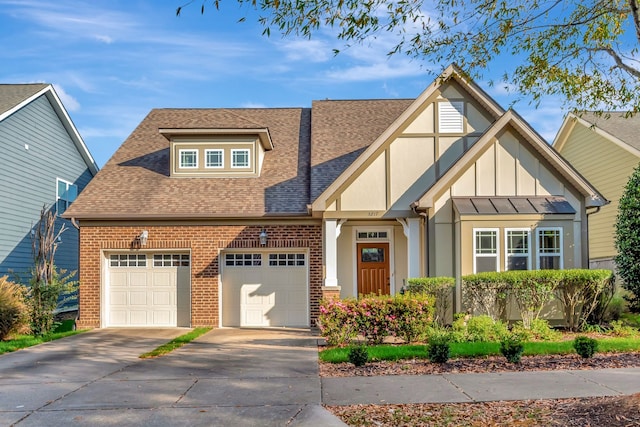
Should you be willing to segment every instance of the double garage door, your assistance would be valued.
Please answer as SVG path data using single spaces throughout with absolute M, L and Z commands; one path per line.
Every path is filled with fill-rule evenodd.
M 221 257 L 222 271 L 222 325 L 234 327 L 309 327 L 308 263 L 307 254 L 301 251 L 297 252 L 259 252 L 224 252 Z
M 238 327 L 309 327 L 308 257 L 305 251 L 253 251 L 249 252 L 224 252 L 220 255 L 221 285 L 221 326 Z M 143 327 L 154 326 L 163 327 L 182 326 L 189 327 L 191 314 L 190 257 L 188 253 L 128 253 L 124 254 L 108 254 L 107 259 L 106 295 L 105 302 L 106 326 L 119 327 Z

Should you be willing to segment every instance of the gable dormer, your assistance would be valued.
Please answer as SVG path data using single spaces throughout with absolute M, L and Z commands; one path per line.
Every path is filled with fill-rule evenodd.
M 273 149 L 273 144 L 268 129 L 228 129 L 201 128 L 197 129 L 159 129 L 160 133 L 170 141 L 170 177 L 260 177 L 265 152 Z

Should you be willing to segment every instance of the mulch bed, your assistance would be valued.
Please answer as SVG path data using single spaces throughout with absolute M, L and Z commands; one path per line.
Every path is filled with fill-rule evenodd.
M 640 351 L 630 353 L 597 353 L 591 358 L 585 359 L 575 354 L 539 356 L 524 356 L 519 364 L 507 363 L 504 357 L 469 358 L 453 359 L 443 364 L 432 363 L 425 359 L 371 362 L 362 367 L 356 367 L 349 363 L 336 364 L 320 362 L 320 376 L 329 377 L 392 375 L 417 375 L 451 373 L 471 373 L 537 371 L 589 369 L 619 368 L 640 367 Z
M 510 401 L 446 404 L 364 405 L 326 407 L 349 425 L 358 426 L 528 426 L 572 426 L 595 427 L 640 426 L 640 394 L 629 396 L 565 399 L 554 399 L 530 401 Z M 533 371 L 618 368 L 640 367 L 640 352 L 628 353 L 600 353 L 589 359 L 584 359 L 576 355 L 524 356 L 520 364 L 508 364 L 503 357 L 493 357 L 469 359 L 455 359 L 443 364 L 435 364 L 425 360 L 407 360 L 392 362 L 372 362 L 363 367 L 356 367 L 348 363 L 338 364 L 320 363 L 320 375 L 324 377 L 347 376 L 404 375 Z

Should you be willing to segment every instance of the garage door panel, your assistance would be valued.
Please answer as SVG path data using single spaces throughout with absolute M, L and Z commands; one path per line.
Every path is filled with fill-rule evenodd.
M 109 255 L 108 296 L 108 326 L 190 326 L 190 260 L 188 254 L 160 254 L 161 259 L 157 259 L 158 255 L 142 254 L 128 255 Z
M 244 326 L 249 327 L 272 326 L 308 327 L 308 277 L 305 253 L 276 253 L 263 252 L 258 266 L 259 255 L 246 253 L 224 254 L 223 258 L 224 262 L 222 284 L 222 326 Z
M 136 287 L 140 287 L 144 288 L 148 286 L 147 277 L 147 273 L 145 272 L 131 272 L 130 271 L 128 280 L 129 286 Z
M 129 291 L 129 305 L 132 306 L 147 306 L 149 302 L 147 296 L 147 291 Z

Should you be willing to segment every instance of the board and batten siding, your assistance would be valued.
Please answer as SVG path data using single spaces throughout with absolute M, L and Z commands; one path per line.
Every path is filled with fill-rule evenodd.
M 53 207 L 56 201 L 56 178 L 78 185 L 78 193 L 85 187 L 93 176 L 48 99 L 44 94 L 0 122 L 0 147 L 2 155 L 2 165 L 0 172 L 0 275 L 9 274 L 12 279 L 15 273 L 26 279 L 31 266 L 31 229 L 38 220 L 42 206 Z M 62 241 L 57 250 L 55 263 L 58 267 L 70 271 L 78 269 L 78 232 L 69 221 L 58 218 L 57 227 L 64 223 L 68 229 L 62 234 Z
M 561 155 L 608 199 L 611 203 L 602 207 L 598 213 L 589 216 L 589 259 L 611 259 L 616 253 L 614 241 L 615 225 L 619 200 L 634 169 L 640 161 L 638 157 L 590 129 L 581 124 L 577 123 L 561 149 Z

